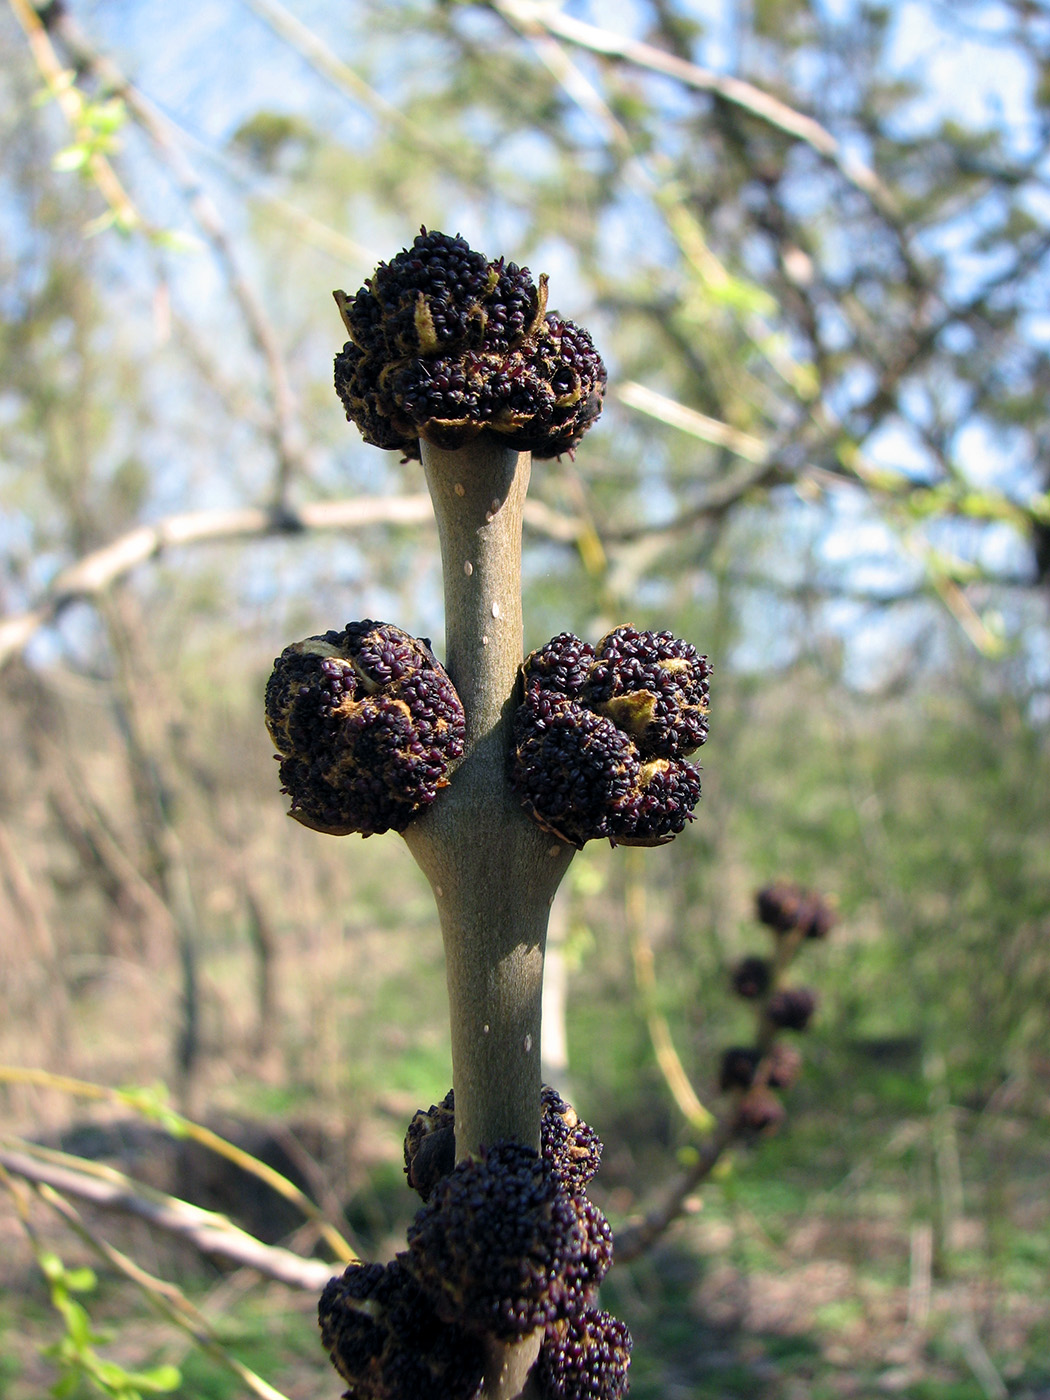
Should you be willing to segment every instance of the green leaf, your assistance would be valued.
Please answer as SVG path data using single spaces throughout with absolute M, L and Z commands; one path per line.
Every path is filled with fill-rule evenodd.
M 85 1266 L 66 1271 L 64 1275 L 64 1281 L 67 1288 L 73 1292 L 91 1292 L 97 1285 L 97 1275 L 90 1267 Z
M 181 1384 L 182 1378 L 180 1370 L 175 1365 L 165 1364 L 145 1370 L 127 1373 L 129 1381 L 137 1387 L 152 1393 L 168 1393 L 177 1389 Z
M 65 1267 L 60 1257 L 52 1251 L 41 1251 L 38 1256 L 38 1264 L 46 1279 L 50 1282 L 56 1283 L 63 1279 L 65 1274 Z
M 132 1086 L 118 1091 L 120 1099 L 136 1112 L 161 1124 L 170 1135 L 177 1137 L 186 1136 L 186 1126 L 180 1115 L 170 1107 L 169 1092 L 165 1084 L 159 1082 L 149 1086 Z
M 61 150 L 52 158 L 52 168 L 59 172 L 71 172 L 83 169 L 90 159 L 91 151 L 85 143 L 77 143 Z
M 95 1339 L 92 1333 L 89 1316 L 83 1306 L 70 1301 L 63 1310 L 69 1335 L 75 1346 L 80 1350 L 86 1350 Z
M 201 252 L 204 246 L 201 240 L 190 234 L 177 230 L 158 230 L 150 234 L 150 241 L 156 246 L 164 248 L 174 252 L 184 254 Z

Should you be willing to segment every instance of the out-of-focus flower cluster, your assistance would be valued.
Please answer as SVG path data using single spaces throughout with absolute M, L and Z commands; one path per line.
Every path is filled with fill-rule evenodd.
M 790 1089 L 801 1072 L 802 1056 L 794 1046 L 779 1039 L 780 1031 L 806 1031 L 818 1004 L 812 988 L 785 983 L 785 974 L 804 940 L 825 938 L 837 920 L 834 908 L 823 896 L 781 880 L 756 892 L 756 918 L 770 930 L 774 944 L 772 956 L 746 955 L 731 970 L 731 986 L 736 995 L 755 1006 L 756 1030 L 754 1043 L 729 1047 L 722 1054 L 719 1079 L 722 1091 L 736 1095 L 739 1126 L 749 1132 L 764 1134 L 775 1132 L 786 1118 L 783 1104 L 775 1091 Z

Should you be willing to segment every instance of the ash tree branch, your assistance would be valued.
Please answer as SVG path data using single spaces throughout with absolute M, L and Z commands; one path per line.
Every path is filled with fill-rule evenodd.
M 738 1117 L 731 1116 L 720 1122 L 699 1149 L 697 1160 L 671 1184 L 663 1200 L 640 1220 L 631 1222 L 616 1232 L 614 1244 L 616 1261 L 621 1264 L 634 1260 L 650 1249 L 683 1213 L 687 1199 L 711 1173 L 739 1131 Z
M 56 578 L 44 598 L 32 610 L 0 621 L 0 668 L 21 651 L 39 629 L 53 621 L 73 602 L 97 598 L 122 576 L 173 547 L 240 537 L 261 537 L 323 529 L 350 529 L 378 523 L 417 524 L 431 518 L 430 497 L 421 494 L 406 497 L 359 499 L 308 504 L 294 509 L 267 509 L 259 507 L 196 511 L 169 516 L 151 525 L 139 526 L 67 567 Z

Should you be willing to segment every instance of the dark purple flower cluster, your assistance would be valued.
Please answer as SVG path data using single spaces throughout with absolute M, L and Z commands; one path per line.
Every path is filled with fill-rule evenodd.
M 534 283 L 528 269 L 500 259 L 491 263 L 461 238 L 423 229 L 411 247 L 380 267 L 352 299 L 341 292 L 334 294 L 350 338 L 335 359 L 335 385 L 349 419 L 356 423 L 367 442 L 418 458 L 420 437 L 440 448 L 456 449 L 488 429 L 508 446 L 548 458 L 572 451 L 601 410 L 607 372 L 587 332 L 547 310 L 546 277 Z
M 542 1400 L 618 1400 L 628 1392 L 628 1374 L 632 1344 L 630 1332 L 626 1325 L 601 1309 L 594 1308 L 559 1322 L 548 1328 L 542 1345 L 537 1368 L 537 1380 Z
M 783 987 L 776 991 L 769 999 L 766 1005 L 766 1016 L 774 1028 L 801 1031 L 806 1029 L 816 1008 L 816 993 L 810 989 L 805 987 Z
M 313 829 L 336 835 L 403 830 L 414 816 L 433 801 L 438 790 L 447 784 L 448 766 L 462 755 L 465 735 L 464 711 L 451 681 L 427 644 L 388 624 L 367 620 L 288 646 L 276 661 L 266 689 L 266 725 L 278 752 L 283 789 L 291 798 L 290 816 Z
M 743 956 L 730 970 L 730 981 L 735 994 L 755 1004 L 756 1044 L 729 1047 L 723 1053 L 718 1074 L 721 1091 L 736 1094 L 737 1123 L 742 1130 L 764 1135 L 777 1131 L 786 1113 L 774 1090 L 787 1090 L 797 1081 L 803 1062 L 797 1049 L 778 1038 L 781 1031 L 801 1032 L 807 1028 L 817 1007 L 817 994 L 807 987 L 785 984 L 784 975 L 806 938 L 823 938 L 835 922 L 833 910 L 819 895 L 781 880 L 756 892 L 756 917 L 773 931 L 777 955 L 772 959 L 754 955 Z
M 733 989 L 738 996 L 748 1000 L 755 1000 L 765 995 L 771 985 L 773 969 L 768 959 L 752 955 L 743 958 L 734 966 L 731 976 Z
M 756 913 L 758 920 L 780 935 L 797 931 L 807 939 L 824 939 L 838 920 L 835 910 L 820 894 L 779 879 L 756 893 Z
M 552 1087 L 541 1090 L 541 1152 L 514 1142 L 502 1142 L 456 1164 L 453 1093 L 412 1117 L 405 1139 L 406 1174 L 425 1202 L 408 1231 L 408 1249 L 388 1265 L 353 1265 L 324 1289 L 319 1311 L 323 1342 L 341 1376 L 349 1383 L 348 1400 L 424 1400 L 446 1394 L 449 1400 L 474 1400 L 481 1387 L 479 1364 L 488 1337 L 511 1343 L 541 1328 L 545 1333 L 537 1375 L 541 1395 L 553 1400 L 617 1400 L 625 1391 L 631 1342 L 627 1327 L 596 1308 L 596 1291 L 612 1260 L 612 1232 L 602 1212 L 589 1200 L 584 1189 L 598 1168 L 602 1145 L 597 1136 Z
M 551 1086 L 543 1085 L 541 1091 L 541 1154 L 544 1160 L 560 1177 L 571 1193 L 581 1192 L 599 1169 L 603 1145 L 599 1136 Z M 441 1103 L 416 1112 L 409 1124 L 404 1143 L 405 1169 L 409 1184 L 426 1201 L 437 1183 L 455 1167 L 455 1142 L 454 1091 L 450 1090 Z
M 510 1341 L 584 1309 L 612 1261 L 612 1233 L 603 1215 L 584 1195 L 574 1197 L 536 1151 L 517 1142 L 503 1142 L 461 1162 L 437 1184 L 407 1233 L 412 1271 L 435 1302 L 439 1314 L 486 1334 Z
M 516 714 L 511 780 L 526 809 L 547 830 L 579 847 L 592 838 L 607 837 L 614 843 L 652 845 L 664 843 L 683 829 L 701 795 L 698 770 L 684 760 L 707 739 L 709 663 L 694 647 L 666 632 L 646 632 L 622 625 L 593 647 L 566 632 L 529 656 L 523 665 L 524 699 Z
M 543 1085 L 541 1092 L 541 1154 L 550 1167 L 562 1180 L 573 1194 L 581 1193 L 599 1169 L 603 1145 L 598 1135 L 550 1085 Z
M 801 1069 L 801 1054 L 792 1046 L 775 1042 L 765 1054 L 755 1046 L 728 1048 L 723 1054 L 720 1073 L 720 1086 L 723 1091 L 752 1088 L 761 1067 L 763 1083 L 773 1089 L 788 1089 L 796 1082 Z
M 480 1391 L 484 1370 L 484 1353 L 481 1339 L 438 1317 L 430 1301 L 406 1265 L 407 1256 L 401 1254 L 389 1264 L 353 1264 L 326 1285 L 319 1302 L 318 1313 L 322 1342 L 340 1376 L 347 1382 L 346 1400 L 472 1400 Z

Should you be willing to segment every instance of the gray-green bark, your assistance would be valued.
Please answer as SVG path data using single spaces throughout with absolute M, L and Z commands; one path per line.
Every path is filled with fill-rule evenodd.
M 444 940 L 450 1009 L 458 1159 L 507 1137 L 539 1146 L 540 1040 L 543 959 L 549 908 L 574 851 L 570 845 L 543 832 L 524 812 L 509 786 L 507 771 L 523 646 L 521 595 L 521 522 L 531 458 L 483 440 L 452 453 L 421 444 L 423 462 L 437 517 L 443 564 L 446 623 L 446 667 L 463 701 L 467 723 L 465 756 L 432 807 L 408 827 L 404 838 L 434 890 Z M 494 1346 L 484 1394 L 494 1400 L 520 1395 L 540 1342 L 536 1336 L 514 1347 Z

